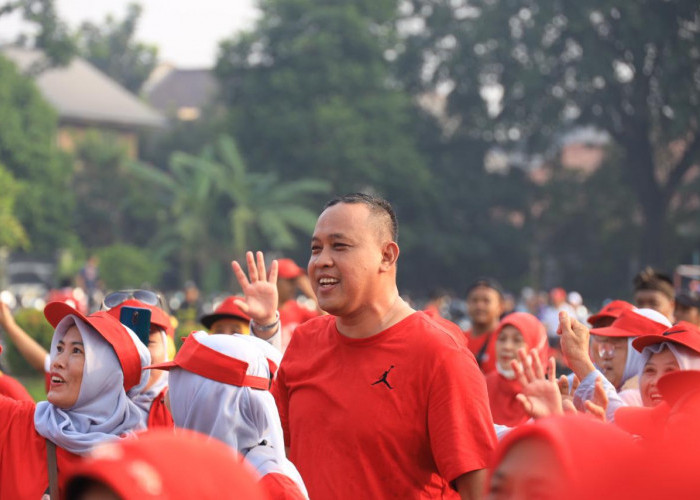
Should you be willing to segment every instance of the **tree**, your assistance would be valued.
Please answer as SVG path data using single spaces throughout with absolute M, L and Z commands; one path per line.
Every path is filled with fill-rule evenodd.
M 143 164 L 134 164 L 134 171 L 166 188 L 169 195 L 173 225 L 162 233 L 163 242 L 177 238 L 182 254 L 182 261 L 195 264 L 182 279 L 205 276 L 208 263 L 213 260 L 226 265 L 232 258 L 243 259 L 246 249 L 267 247 L 277 251 L 297 248 L 299 232 L 310 235 L 316 221 L 316 213 L 308 208 L 308 204 L 315 201 L 317 195 L 327 193 L 330 187 L 327 182 L 308 178 L 282 183 L 274 173 L 249 172 L 232 138 L 222 135 L 215 144 L 207 146 L 200 155 L 177 152 L 172 155 L 170 166 L 171 175 Z
M 0 248 L 5 247 L 7 248 L 28 247 L 28 239 L 25 231 L 21 224 L 14 214 L 14 207 L 17 195 L 20 190 L 20 186 L 7 169 L 0 162 L 0 185 L 3 186 L 3 193 L 0 199 Z
M 329 180 L 335 190 L 346 192 L 364 189 L 372 189 L 392 199 L 420 201 L 431 185 L 431 177 L 423 159 L 413 146 L 412 101 L 393 78 L 390 59 L 396 38 L 396 0 L 383 0 L 350 2 L 299 0 L 263 0 L 260 5 L 262 12 L 261 20 L 252 32 L 222 43 L 216 70 L 221 80 L 225 102 L 231 110 L 229 129 L 237 139 L 250 163 L 264 171 L 277 172 L 281 180 L 286 181 L 311 176 Z
M 668 232 L 668 208 L 693 165 L 700 159 L 700 6 L 693 0 L 633 2 L 594 0 L 588 2 L 488 0 L 446 3 L 432 0 L 412 0 L 409 16 L 420 19 L 427 26 L 405 45 L 410 48 L 402 64 L 416 75 L 429 61 L 432 71 L 431 84 L 449 82 L 455 86 L 449 97 L 448 111 L 468 134 L 500 145 L 524 140 L 532 153 L 544 150 L 562 128 L 576 124 L 591 124 L 609 133 L 621 150 L 626 182 L 633 188 L 644 217 L 642 248 L 644 261 L 660 265 Z
M 151 73 L 157 62 L 158 52 L 157 47 L 133 40 L 137 25 L 142 12 L 142 7 L 136 3 L 128 4 L 126 16 L 121 20 L 116 19 L 111 15 L 106 16 L 103 26 L 85 21 L 81 26 L 78 33 L 80 53 L 95 66 L 121 84 L 131 92 L 138 93 L 142 85 Z
M 0 56 L 0 161 L 20 184 L 20 189 L 16 197 L 15 215 L 26 231 L 32 251 L 39 254 L 52 255 L 54 251 L 72 242 L 74 238 L 71 228 L 72 213 L 74 200 L 70 187 L 73 173 L 70 158 L 56 148 L 57 121 L 56 116 L 49 104 L 44 101 L 31 79 L 20 74 L 12 63 Z

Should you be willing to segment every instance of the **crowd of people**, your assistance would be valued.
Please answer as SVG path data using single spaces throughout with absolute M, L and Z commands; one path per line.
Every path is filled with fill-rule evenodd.
M 201 498 L 282 499 L 485 498 L 692 498 L 700 491 L 692 455 L 700 441 L 700 303 L 697 290 L 677 291 L 668 276 L 645 268 L 635 280 L 633 301 L 611 300 L 593 314 L 586 314 L 579 296 L 553 289 L 550 306 L 535 310 L 508 304 L 507 295 L 496 280 L 484 276 L 465 288 L 470 327 L 465 331 L 443 315 L 438 296 L 421 311 L 402 297 L 395 282 L 399 255 L 398 221 L 389 202 L 357 192 L 330 200 L 316 222 L 306 271 L 288 258 L 267 262 L 262 252 L 247 252 L 246 261 L 231 266 L 243 294 L 224 298 L 210 313 L 196 312 L 199 325 L 176 350 L 173 318 L 159 293 L 147 290 L 123 290 L 104 295 L 98 310 L 83 311 L 68 301 L 50 301 L 43 312 L 54 331 L 50 347 L 42 346 L 16 323 L 8 306 L 0 302 L 0 330 L 46 381 L 46 400 L 36 403 L 12 376 L 0 374 L 0 500 L 52 498 L 82 499 Z M 143 311 L 150 315 L 150 326 L 142 336 L 124 321 L 124 312 Z M 300 306 L 298 294 L 312 307 Z

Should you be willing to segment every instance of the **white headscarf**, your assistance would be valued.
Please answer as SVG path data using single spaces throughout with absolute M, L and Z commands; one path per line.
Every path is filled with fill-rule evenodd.
M 85 360 L 81 385 L 78 398 L 74 406 L 68 409 L 58 408 L 46 400 L 37 404 L 34 419 L 36 431 L 59 447 L 76 454 L 86 454 L 97 444 L 114 439 L 141 428 L 140 412 L 134 403 L 127 397 L 123 387 L 124 377 L 122 369 L 114 349 L 93 327 L 72 315 L 68 315 L 57 325 L 52 340 L 50 353 L 52 361 L 57 353 L 57 345 L 71 326 L 75 325 L 80 332 L 85 351 Z M 142 360 L 150 358 L 147 348 L 139 349 Z M 137 337 L 127 329 L 133 338 Z
M 686 347 L 673 342 L 662 342 L 662 343 L 645 346 L 641 354 L 642 364 L 639 373 L 640 377 L 643 370 L 644 365 L 648 362 L 652 355 L 659 353 L 665 349 L 669 349 L 678 363 L 680 371 L 691 370 L 700 370 L 700 354 Z
M 162 371 L 159 379 L 149 389 L 144 389 L 150 380 L 150 370 L 142 370 L 141 377 L 139 383 L 127 392 L 127 396 L 134 402 L 141 412 L 142 423 L 146 428 L 153 401 L 168 384 L 168 371 Z M 168 347 L 165 330 L 159 329 L 162 344 L 165 355 L 163 362 L 168 361 Z M 141 367 L 149 365 L 150 361 L 145 364 L 143 357 Z M 137 339 L 136 342 L 143 345 L 141 341 Z
M 177 367 L 171 370 L 169 391 L 172 416 L 177 426 L 201 432 L 224 442 L 244 455 L 256 468 L 261 475 L 274 472 L 286 475 L 295 482 L 304 495 L 308 496 L 302 479 L 295 467 L 285 456 L 283 435 L 278 412 L 272 394 L 268 391 L 230 385 L 209 379 Z M 231 357 L 249 363 L 247 374 L 259 377 L 270 378 L 269 364 L 260 340 L 246 335 L 209 335 L 204 332 L 194 332 L 194 337 L 203 345 Z
M 644 359 L 641 353 L 634 349 L 632 343 L 637 337 L 628 337 L 627 341 L 627 357 L 620 386 L 624 385 L 626 381 L 640 374 L 648 358 Z M 670 328 L 673 324 L 664 315 L 655 310 L 647 308 L 636 308 L 632 310 L 637 314 Z

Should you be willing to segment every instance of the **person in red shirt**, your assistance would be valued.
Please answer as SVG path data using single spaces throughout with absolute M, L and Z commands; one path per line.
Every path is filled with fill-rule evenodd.
M 176 433 L 162 429 L 140 433 L 135 439 L 127 439 L 98 446 L 93 453 L 72 471 L 67 481 L 66 500 L 85 500 L 89 498 L 118 498 L 122 500 L 137 500 L 153 498 L 216 500 L 233 497 L 242 500 L 258 500 L 264 497 L 264 493 L 253 470 L 240 455 L 221 443 L 197 432 L 181 429 Z
M 518 380 L 511 366 L 511 361 L 516 360 L 518 350 L 524 348 L 538 356 L 542 366 L 546 366 L 549 349 L 545 327 L 536 317 L 531 314 L 523 312 L 514 312 L 504 317 L 495 331 L 497 369 L 486 376 L 486 382 L 494 423 L 505 426 L 514 427 L 528 420 L 529 416 L 525 411 L 521 403 L 516 399 L 516 395 L 522 391 L 522 386 Z
M 281 349 L 285 351 L 297 326 L 314 317 L 318 316 L 320 312 L 317 307 L 311 309 L 300 304 L 297 300 L 297 293 L 300 292 L 316 304 L 316 300 L 309 279 L 303 270 L 291 258 L 278 259 L 278 275 L 277 286 L 279 297 L 279 309 L 281 328 Z
M 485 383 L 472 354 L 445 329 L 422 312 L 415 312 L 399 295 L 396 282 L 398 224 L 392 207 L 384 200 L 358 193 L 331 200 L 319 217 L 312 238 L 308 274 L 321 309 L 329 313 L 298 326 L 282 360 L 273 388 L 291 458 L 303 477 L 312 499 L 406 498 L 478 498 L 481 494 L 488 458 L 496 440 L 487 398 Z
M 502 286 L 495 280 L 491 278 L 479 278 L 467 289 L 467 310 L 471 323 L 471 329 L 465 332 L 470 350 L 474 355 L 483 373 L 488 374 L 496 369 L 495 342 L 494 332 L 504 311 L 504 298 Z
M 129 330 L 104 311 L 85 316 L 64 303 L 49 303 L 43 313 L 55 329 L 51 345 L 51 384 L 46 401 L 35 404 L 11 399 L 0 396 L 0 499 L 35 500 L 47 491 L 50 470 L 47 449 L 50 443 L 55 444 L 56 468 L 59 482 L 51 487 L 51 496 L 60 497 L 56 489 L 65 477 L 66 470 L 99 443 L 113 440 L 142 428 L 139 409 L 127 396 L 125 392 L 142 381 L 142 368 L 151 361 L 148 351 Z

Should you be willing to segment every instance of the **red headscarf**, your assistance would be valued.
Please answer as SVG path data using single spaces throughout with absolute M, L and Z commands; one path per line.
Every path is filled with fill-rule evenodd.
M 522 390 L 522 386 L 516 380 L 507 378 L 497 370 L 486 376 L 487 387 L 493 419 L 495 423 L 512 427 L 525 422 L 528 418 L 520 402 L 514 398 Z M 507 325 L 513 326 L 521 333 L 528 350 L 533 351 L 539 356 L 541 362 L 545 365 L 549 351 L 545 326 L 532 314 L 521 312 L 516 312 L 508 315 L 502 319 L 494 334 L 494 338 L 497 339 L 502 329 Z

